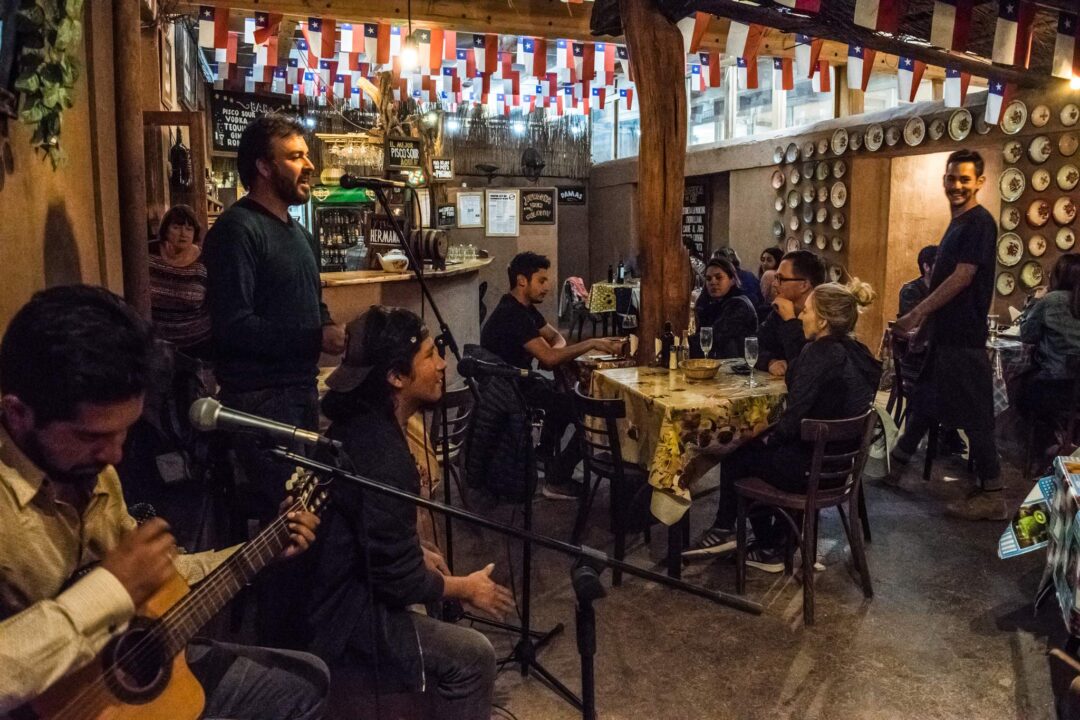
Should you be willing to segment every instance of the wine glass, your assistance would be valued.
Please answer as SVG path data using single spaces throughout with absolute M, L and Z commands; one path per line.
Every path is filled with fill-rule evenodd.
M 713 345 L 713 328 L 710 326 L 704 326 L 699 329 L 699 343 L 705 358 L 708 358 Z
M 754 368 L 759 356 L 759 345 L 757 336 L 747 336 L 744 341 L 744 358 L 750 369 L 750 375 L 746 385 L 748 387 L 758 387 L 760 384 L 754 381 Z

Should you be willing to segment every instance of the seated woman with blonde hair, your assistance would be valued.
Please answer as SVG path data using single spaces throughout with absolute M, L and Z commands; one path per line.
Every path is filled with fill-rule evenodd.
M 737 480 L 752 476 L 762 478 L 784 492 L 804 492 L 812 447 L 800 439 L 802 419 L 834 420 L 858 416 L 872 406 L 881 373 L 881 366 L 866 346 L 852 336 L 859 314 L 875 297 L 870 285 L 853 278 L 848 285 L 829 283 L 817 286 L 808 298 L 799 319 L 808 342 L 788 369 L 785 378 L 788 390 L 785 408 L 776 422 L 751 438 L 721 462 L 721 495 L 716 520 L 694 547 L 684 553 L 684 558 L 702 557 L 726 552 L 735 548 L 735 524 L 737 505 L 734 486 Z M 752 516 L 753 540 L 748 547 L 747 565 L 769 572 L 779 572 L 783 569 L 782 550 L 786 525 L 767 514 Z

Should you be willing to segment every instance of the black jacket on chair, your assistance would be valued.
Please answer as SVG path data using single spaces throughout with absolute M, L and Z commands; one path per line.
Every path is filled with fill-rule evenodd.
M 469 487 L 483 490 L 502 500 L 519 503 L 526 500 L 532 452 L 532 427 L 529 413 L 513 384 L 521 381 L 498 377 L 480 378 L 479 384 L 480 398 L 474 409 L 466 437 L 465 477 Z M 467 344 L 464 355 L 491 363 L 504 364 L 500 358 L 478 346 Z

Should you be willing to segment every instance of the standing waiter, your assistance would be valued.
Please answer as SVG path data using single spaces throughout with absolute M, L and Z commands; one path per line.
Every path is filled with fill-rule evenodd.
M 896 332 L 909 332 L 917 327 L 927 342 L 927 360 L 915 386 L 905 429 L 892 454 L 894 482 L 912 456 L 922 438 L 935 423 L 963 429 L 968 436 L 970 452 L 981 487 L 962 501 L 949 504 L 946 514 L 970 520 L 1007 520 L 1000 466 L 995 445 L 992 374 L 986 347 L 988 333 L 987 320 L 994 289 L 996 223 L 992 215 L 978 203 L 977 194 L 985 182 L 983 158 L 976 151 L 960 150 L 948 156 L 943 184 L 953 217 L 938 248 L 928 296 L 895 323 Z
M 333 323 L 321 296 L 321 283 L 314 241 L 310 233 L 290 217 L 288 207 L 308 202 L 314 168 L 309 158 L 303 127 L 294 119 L 272 114 L 257 118 L 243 131 L 238 148 L 238 175 L 249 193 L 220 216 L 207 236 L 204 260 L 208 274 L 208 295 L 212 326 L 216 378 L 221 388 L 220 400 L 228 407 L 314 431 L 318 424 L 317 374 L 320 351 L 339 355 L 344 349 L 344 330 Z M 234 444 L 241 476 L 237 484 L 245 488 L 241 510 L 246 518 L 256 518 L 261 526 L 274 519 L 292 469 L 271 456 L 249 439 L 237 437 Z M 278 631 L 296 625 L 286 621 L 288 611 L 284 590 L 272 571 L 259 579 L 257 628 L 261 643 L 286 642 Z

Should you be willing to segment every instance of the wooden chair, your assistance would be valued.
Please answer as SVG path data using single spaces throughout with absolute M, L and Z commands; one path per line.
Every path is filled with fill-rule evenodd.
M 453 479 L 463 506 L 468 507 L 464 483 L 462 481 L 464 452 L 464 443 L 473 408 L 473 397 L 468 386 L 453 390 L 448 390 L 445 395 L 445 405 L 439 406 L 447 409 L 447 429 L 446 442 L 449 446 L 450 468 L 443 467 L 445 458 L 442 434 L 442 416 L 440 411 L 434 412 L 431 431 L 432 445 L 442 471 L 443 480 Z
M 1062 450 L 1066 451 L 1080 442 L 1077 435 L 1080 430 L 1080 354 L 1068 354 L 1066 358 L 1066 374 L 1073 381 L 1072 398 L 1068 411 L 1047 419 L 1055 433 L 1060 433 L 1059 437 L 1070 447 Z M 1036 449 L 1037 429 L 1047 426 L 1036 421 L 1040 418 L 1025 418 L 1027 429 L 1023 459 L 1022 472 L 1024 479 L 1029 481 L 1033 478 L 1031 469 Z M 1044 444 L 1041 449 L 1043 453 L 1047 446 Z
M 858 532 L 862 510 L 860 506 L 862 475 L 875 428 L 876 414 L 872 409 L 858 417 L 839 420 L 823 420 L 803 419 L 801 426 L 802 441 L 814 443 L 805 494 L 780 491 L 764 479 L 752 477 L 737 481 L 735 486 L 738 500 L 736 585 L 738 594 L 745 593 L 746 555 L 746 525 L 749 511 L 759 508 L 770 507 L 786 520 L 791 530 L 785 561 L 785 570 L 791 573 L 795 542 L 801 547 L 804 621 L 808 626 L 814 623 L 814 565 L 816 561 L 819 511 L 824 508 L 837 507 L 860 579 L 864 596 L 871 599 L 873 593 L 862 533 Z M 792 514 L 801 514 L 801 525 L 795 521 Z M 850 523 L 844 509 L 845 504 L 848 508 Z
M 647 512 L 651 493 L 645 468 L 625 463 L 622 457 L 617 424 L 618 420 L 626 417 L 625 403 L 620 399 L 596 399 L 584 394 L 579 383 L 574 386 L 576 409 L 575 422 L 582 451 L 584 475 L 583 491 L 579 503 L 578 513 L 571 539 L 572 544 L 578 544 L 587 522 L 597 489 L 602 479 L 609 480 L 611 524 L 615 537 L 614 557 L 619 560 L 625 559 L 626 533 L 634 529 L 629 526 L 635 510 Z M 613 587 L 621 584 L 621 571 L 613 570 Z M 642 530 L 648 543 L 650 519 L 644 519 Z

